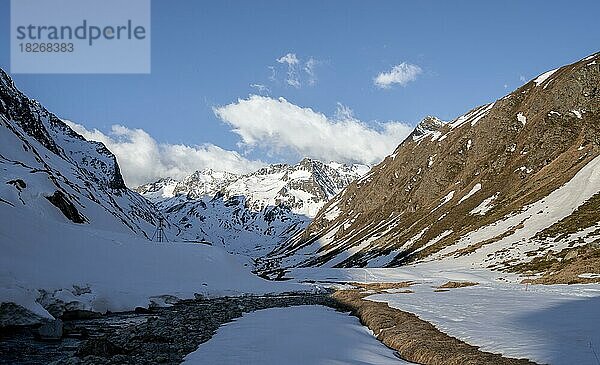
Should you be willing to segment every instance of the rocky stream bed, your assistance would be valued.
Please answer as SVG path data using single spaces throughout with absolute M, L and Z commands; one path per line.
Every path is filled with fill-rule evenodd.
M 221 325 L 241 316 L 245 313 L 268 308 L 304 305 L 322 305 L 342 310 L 342 306 L 327 293 L 316 294 L 304 293 L 264 296 L 220 297 L 222 298 L 185 300 L 170 307 L 142 309 L 133 312 L 106 314 L 97 318 L 65 320 L 62 339 L 55 341 L 40 341 L 37 337 L 38 330 L 34 327 L 21 327 L 3 330 L 0 336 L 0 364 L 180 364 L 186 355 L 196 350 L 200 344 L 209 340 Z

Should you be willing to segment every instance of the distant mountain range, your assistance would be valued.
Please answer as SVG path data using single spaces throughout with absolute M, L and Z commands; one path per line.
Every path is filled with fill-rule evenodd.
M 254 258 L 260 257 L 275 248 L 279 244 L 305 228 L 314 216 L 325 203 L 350 183 L 367 172 L 370 167 L 362 165 L 347 165 L 335 163 L 325 163 L 307 158 L 294 165 L 282 164 L 270 165 L 250 174 L 239 175 L 208 169 L 196 172 L 180 181 L 168 178 L 135 188 L 135 190 L 154 203 L 169 220 L 179 226 L 181 230 L 177 235 L 177 239 L 196 241 L 205 241 L 225 246 L 229 251 Z

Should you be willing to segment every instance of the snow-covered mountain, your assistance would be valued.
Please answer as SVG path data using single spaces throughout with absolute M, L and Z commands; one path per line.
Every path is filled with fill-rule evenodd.
M 196 295 L 229 295 L 253 292 L 266 293 L 299 289 L 293 286 L 271 283 L 257 277 L 221 248 L 207 245 L 179 243 L 161 244 L 149 241 L 162 214 L 151 202 L 125 186 L 115 156 L 101 143 L 88 141 L 72 130 L 59 118 L 19 91 L 5 72 L 0 70 L 0 326 L 30 324 L 58 317 L 69 311 L 94 311 L 98 312 L 132 310 L 138 306 L 163 305 L 166 297 L 192 298 Z M 181 230 L 167 221 L 166 237 L 174 237 Z
M 304 159 L 295 165 L 281 164 L 270 165 L 250 174 L 239 175 L 207 169 L 193 174 L 179 181 L 167 178 L 134 189 L 156 204 L 170 221 L 175 222 L 182 230 L 178 238 L 195 241 L 207 241 L 227 247 L 229 251 L 256 258 L 268 252 L 278 243 L 305 228 L 313 216 L 334 196 L 351 182 L 366 173 L 369 168 L 363 165 L 347 165 L 335 163 L 325 163 L 309 159 Z
M 583 282 L 595 279 L 600 271 L 600 216 L 598 212 L 600 199 L 600 54 L 596 53 L 575 63 L 545 73 L 497 101 L 476 108 L 450 122 L 445 122 L 433 117 L 426 117 L 394 152 L 362 178 L 353 183 L 324 206 L 306 230 L 273 251 L 268 258 L 284 266 L 396 266 L 425 261 L 442 261 L 447 265 L 490 268 L 532 274 L 545 274 L 539 281 Z
M 145 199 L 125 186 L 115 156 L 101 143 L 88 141 L 72 130 L 61 120 L 38 103 L 22 94 L 4 71 L 0 69 L 0 166 L 3 182 L 0 186 L 0 209 L 7 212 L 24 211 L 28 214 L 59 222 L 69 222 L 117 232 L 132 232 L 143 237 L 152 237 L 160 213 Z

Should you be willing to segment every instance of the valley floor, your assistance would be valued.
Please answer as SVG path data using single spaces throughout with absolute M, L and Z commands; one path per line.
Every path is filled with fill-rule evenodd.
M 425 264 L 399 269 L 295 269 L 289 275 L 300 281 L 319 282 L 331 287 L 346 288 L 350 282 L 388 282 L 411 281 L 409 288 L 372 291 L 366 300 L 386 303 L 391 307 L 415 314 L 421 319 L 433 324 L 440 331 L 488 352 L 496 353 L 515 358 L 526 358 L 536 362 L 556 365 L 583 364 L 596 365 L 600 363 L 600 284 L 576 285 L 531 285 L 517 284 L 513 279 L 499 273 L 482 270 L 464 271 L 453 271 L 438 266 Z M 439 288 L 449 282 L 478 284 L 473 286 L 461 287 Z
M 270 365 L 287 364 L 291 365 L 316 364 L 347 364 L 351 365 L 378 364 L 410 364 L 398 359 L 391 350 L 376 339 L 369 330 L 361 325 L 357 318 L 336 311 L 330 308 L 319 306 L 302 306 L 300 307 L 267 309 L 254 312 L 221 327 L 213 338 L 186 357 L 184 364 L 253 364 Z
M 26 357 L 15 357 L 13 363 L 40 363 L 27 361 L 29 354 L 47 350 L 63 362 L 76 354 L 84 364 L 162 362 L 176 364 L 183 360 L 188 364 L 373 364 L 408 363 L 398 358 L 396 351 L 387 347 L 365 326 L 365 313 L 359 314 L 360 320 L 348 314 L 344 303 L 326 293 L 305 293 L 231 297 L 187 300 L 173 306 L 152 309 L 147 313 L 108 316 L 98 321 L 68 322 L 65 327 L 67 338 L 53 348 L 35 342 L 32 337 L 18 335 L 4 344 L 2 349 L 19 352 Z M 303 287 L 318 291 L 336 289 L 341 292 L 350 288 L 364 297 L 363 301 L 384 303 L 405 313 L 413 313 L 421 320 L 431 323 L 441 332 L 486 351 L 515 359 L 526 358 L 540 364 L 584 364 L 597 365 L 600 340 L 600 284 L 550 286 L 517 284 L 513 277 L 483 270 L 459 271 L 432 265 L 418 265 L 399 269 L 337 269 L 319 268 L 295 269 L 288 273 L 290 287 Z M 86 338 L 81 339 L 81 328 L 88 328 Z M 412 331 L 410 323 L 402 331 Z M 410 340 L 419 336 L 408 333 Z M 65 349 L 71 352 L 65 359 Z
M 36 228 L 4 232 L 0 244 L 4 255 L 0 256 L 0 302 L 13 302 L 29 310 L 20 317 L 6 313 L 0 319 L 3 325 L 34 323 L 62 315 L 64 311 L 118 312 L 132 310 L 137 307 L 168 306 L 180 299 L 197 299 L 216 298 L 226 304 L 222 308 L 236 312 L 234 316 L 227 314 L 218 319 L 208 316 L 210 333 L 205 333 L 204 322 L 198 322 L 195 332 L 189 329 L 194 326 L 176 307 L 170 321 L 178 325 L 184 338 L 191 331 L 204 336 L 175 351 L 179 360 L 195 351 L 189 358 L 220 356 L 218 348 L 227 348 L 222 341 L 247 345 L 248 353 L 236 346 L 229 353 L 246 359 L 253 354 L 268 356 L 262 363 L 277 356 L 276 348 L 290 344 L 272 342 L 284 338 L 297 338 L 298 345 L 316 351 L 313 342 L 325 344 L 327 351 L 314 354 L 327 359 L 342 359 L 360 347 L 362 355 L 350 354 L 364 363 L 380 362 L 393 352 L 385 349 L 356 319 L 321 308 L 285 309 L 256 312 L 219 329 L 216 338 L 209 340 L 220 325 L 248 313 L 268 308 L 287 306 L 286 299 L 267 306 L 253 304 L 245 309 L 236 308 L 237 299 L 222 296 L 231 295 L 301 292 L 307 297 L 323 288 L 344 289 L 356 282 L 369 283 L 412 282 L 408 288 L 376 290 L 362 289 L 368 301 L 388 303 L 390 307 L 414 314 L 442 332 L 487 351 L 515 358 L 523 357 L 539 363 L 562 364 L 600 364 L 600 285 L 521 285 L 516 276 L 484 270 L 467 270 L 436 262 L 391 269 L 335 269 L 325 268 L 295 269 L 286 274 L 290 281 L 271 282 L 256 277 L 232 255 L 215 246 L 179 243 L 155 244 L 123 234 L 111 233 L 86 228 L 84 237 L 80 228 L 30 218 L 27 222 Z M 437 288 L 450 281 L 478 283 L 472 287 L 442 289 Z M 300 299 L 295 305 L 325 305 L 322 303 Z M 10 217 L 0 217 L 13 222 L 26 221 L 16 214 Z M 351 329 L 345 338 L 339 337 L 338 327 Z M 149 321 L 139 328 L 161 329 Z M 126 339 L 136 332 L 124 332 L 115 338 Z M 256 320 L 264 317 L 274 317 L 268 321 Z M 153 338 L 159 347 L 162 338 Z M 167 338 L 170 331 L 162 330 Z

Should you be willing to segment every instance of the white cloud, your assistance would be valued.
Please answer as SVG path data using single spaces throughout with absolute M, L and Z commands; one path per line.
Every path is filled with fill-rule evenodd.
M 522 82 L 526 82 L 527 80 L 525 76 L 521 75 L 519 78 L 520 81 Z
M 278 63 L 287 64 L 287 74 L 286 83 L 291 86 L 297 88 L 301 88 L 300 76 L 299 78 L 298 67 L 299 61 L 295 53 L 288 53 L 281 57 L 276 60 Z
M 422 69 L 419 66 L 403 62 L 403 63 L 396 65 L 388 72 L 382 72 L 377 75 L 373 80 L 376 86 L 380 88 L 390 88 L 394 84 L 398 84 L 404 86 L 408 83 L 416 80 L 417 76 L 422 73 Z
M 295 53 L 287 53 L 287 54 L 277 59 L 277 62 L 281 63 L 285 63 L 289 65 L 296 65 L 300 62 L 299 61 Z
M 350 163 L 356 162 L 370 164 L 377 163 L 393 151 L 396 147 L 412 130 L 410 126 L 397 122 L 388 122 L 375 129 L 368 126 L 353 116 L 350 109 L 339 104 L 336 118 L 332 119 L 309 108 L 303 108 L 293 104 L 282 98 L 276 99 L 252 94 L 248 99 L 240 99 L 236 102 L 214 109 L 215 114 L 222 120 L 233 127 L 233 131 L 241 137 L 241 145 L 248 147 L 260 147 L 271 153 L 279 154 L 292 152 L 299 157 L 309 157 L 327 161 L 334 161 Z
M 270 89 L 266 85 L 257 83 L 253 83 L 255 84 L 250 84 L 250 87 L 255 89 L 261 94 L 266 94 L 266 95 L 270 94 Z
M 182 178 L 196 171 L 206 168 L 237 173 L 248 173 L 265 165 L 261 162 L 247 160 L 235 151 L 229 151 L 211 144 L 206 144 L 199 146 L 189 146 L 178 144 L 160 144 L 142 129 L 132 129 L 119 125 L 113 125 L 110 132 L 106 134 L 96 129 L 90 131 L 81 125 L 69 121 L 65 121 L 72 129 L 89 140 L 99 141 L 105 144 L 108 149 L 116 155 L 119 164 L 125 181 L 128 186 L 137 186 L 163 177 Z
M 305 85 L 315 85 L 317 81 L 316 69 L 322 62 L 313 57 L 310 57 L 305 61 L 300 58 L 294 53 L 288 53 L 276 59 L 276 62 L 283 65 L 286 69 L 286 77 L 284 83 L 295 88 L 299 88 Z M 272 82 L 278 82 L 277 71 L 272 65 L 268 67 L 271 72 L 269 79 Z
M 349 107 L 339 102 L 338 101 L 336 110 L 335 115 L 336 120 L 350 120 L 355 119 L 354 116 L 354 111 Z
M 304 70 L 308 77 L 308 83 L 309 85 L 313 85 L 317 82 L 317 78 L 315 70 L 316 66 L 320 63 L 315 58 L 311 57 L 305 62 L 304 66 Z
M 269 78 L 270 81 L 272 82 L 276 82 L 277 80 L 276 72 L 275 67 L 271 66 L 268 66 L 268 68 L 271 72 Z

